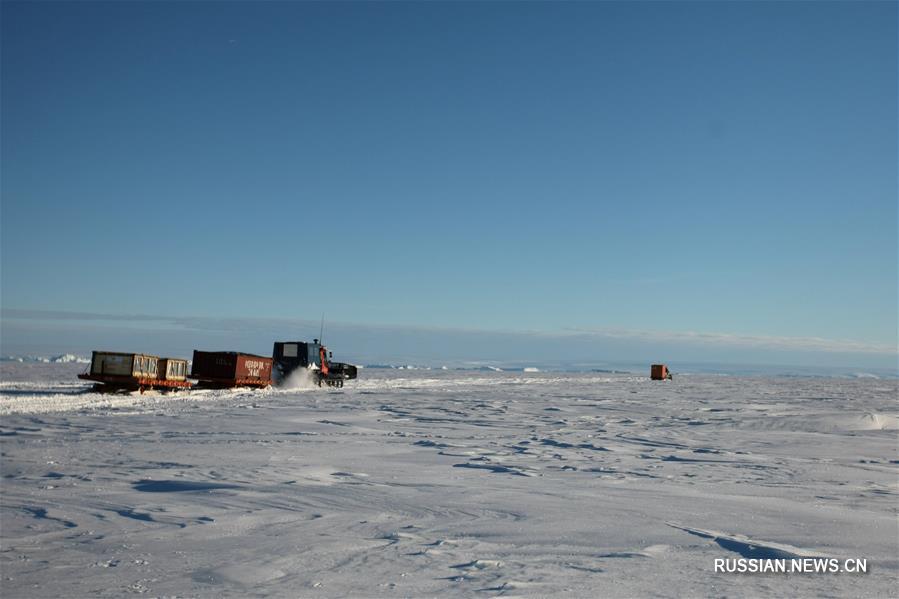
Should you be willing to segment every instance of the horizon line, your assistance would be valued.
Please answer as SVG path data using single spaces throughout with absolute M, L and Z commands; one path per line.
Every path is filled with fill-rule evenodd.
M 629 340 L 649 342 L 678 343 L 725 346 L 745 348 L 842 353 L 873 354 L 899 356 L 897 344 L 891 345 L 851 339 L 832 339 L 814 336 L 753 335 L 740 333 L 660 330 L 643 330 L 609 327 L 564 327 L 553 330 L 523 329 L 494 329 L 432 325 L 385 323 L 363 323 L 348 321 L 331 321 L 330 326 L 344 329 L 351 328 L 367 330 L 399 330 L 413 332 L 455 334 L 487 334 L 511 336 L 534 336 L 548 338 L 586 338 Z M 144 314 L 123 314 L 58 310 L 28 309 L 1 307 L 0 319 L 21 320 L 96 320 L 129 321 L 168 321 L 188 329 L 197 328 L 208 331 L 209 327 L 196 327 L 199 323 L 241 324 L 286 322 L 318 327 L 318 320 L 291 317 L 227 316 L 171 316 Z

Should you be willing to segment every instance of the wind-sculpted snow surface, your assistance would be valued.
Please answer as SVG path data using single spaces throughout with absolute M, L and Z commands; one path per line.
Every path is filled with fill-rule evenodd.
M 98 395 L 73 382 L 74 364 L 4 365 L 0 390 L 0 446 L 2 450 L 0 593 L 3 597 L 114 596 L 128 595 L 212 597 L 463 596 L 893 596 L 899 582 L 896 380 L 776 379 L 690 376 L 661 382 L 625 375 L 428 371 L 370 371 L 340 390 L 314 388 L 191 392 L 168 395 Z M 715 574 L 715 558 L 867 557 L 868 574 Z

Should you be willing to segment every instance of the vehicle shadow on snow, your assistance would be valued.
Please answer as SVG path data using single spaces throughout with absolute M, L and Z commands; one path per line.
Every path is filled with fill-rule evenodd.
M 41 396 L 49 394 L 56 396 L 77 396 L 84 395 L 96 392 L 92 387 L 56 389 L 52 388 L 44 389 L 4 389 L 1 394 L 5 396 L 18 397 Z
M 171 480 L 149 480 L 145 479 L 133 483 L 133 488 L 138 491 L 156 493 L 189 492 L 205 491 L 219 489 L 235 489 L 240 487 L 234 484 L 210 482 L 202 482 Z

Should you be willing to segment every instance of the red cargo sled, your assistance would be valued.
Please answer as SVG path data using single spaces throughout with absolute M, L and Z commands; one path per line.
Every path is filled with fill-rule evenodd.
M 192 371 L 190 377 L 198 381 L 197 387 L 206 388 L 226 388 L 247 386 L 254 387 L 265 387 L 271 385 L 272 358 L 249 354 L 228 351 L 220 352 L 210 352 L 194 350 Z

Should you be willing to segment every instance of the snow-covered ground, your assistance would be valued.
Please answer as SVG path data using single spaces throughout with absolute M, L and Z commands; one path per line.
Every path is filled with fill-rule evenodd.
M 515 596 L 895 596 L 899 583 L 897 380 L 686 376 L 662 383 L 631 375 L 369 370 L 342 389 L 191 392 L 174 395 L 96 395 L 74 378 L 84 364 L 0 364 L 0 501 L 0 593 L 3 597 L 161 596 Z M 867 558 L 868 574 L 715 574 L 715 558 L 793 556 Z

